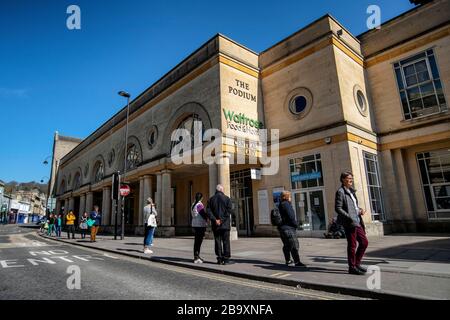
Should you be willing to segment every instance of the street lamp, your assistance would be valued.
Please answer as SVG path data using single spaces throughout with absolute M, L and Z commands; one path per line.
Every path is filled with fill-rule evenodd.
M 49 196 L 48 191 L 46 197 L 45 212 L 45 216 L 47 216 L 47 211 L 50 211 L 48 210 L 49 204 L 48 205 L 49 200 Z M 43 179 L 48 179 L 47 181 L 48 185 L 50 183 L 50 179 L 46 176 L 45 176 L 41 178 L 40 183 L 44 183 L 45 180 Z
M 127 106 L 126 125 L 125 136 L 124 157 L 124 170 L 123 172 L 124 182 L 127 168 L 127 156 L 128 134 L 128 125 L 130 101 L 130 94 L 127 92 L 123 91 L 119 91 L 118 94 L 123 97 L 128 99 L 127 100 Z M 124 238 L 125 224 L 125 197 L 122 197 L 122 201 L 121 205 L 122 209 L 122 214 L 121 233 L 121 240 L 125 239 Z

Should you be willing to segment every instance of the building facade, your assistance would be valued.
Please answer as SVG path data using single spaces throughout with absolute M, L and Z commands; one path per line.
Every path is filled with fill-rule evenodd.
M 124 180 L 131 186 L 131 193 L 125 200 L 125 222 L 128 232 L 141 233 L 143 229 L 143 207 L 148 196 L 154 197 L 161 218 L 158 234 L 169 236 L 190 234 L 190 205 L 196 192 L 203 192 L 205 200 L 213 194 L 217 183 L 223 184 L 234 205 L 233 225 L 241 236 L 276 235 L 276 230 L 270 224 L 269 213 L 282 189 L 293 192 L 293 203 L 298 219 L 303 225 L 300 236 L 321 236 L 334 215 L 334 198 L 342 171 L 353 171 L 359 202 L 369 212 L 364 218 L 369 236 L 392 232 L 450 230 L 450 114 L 447 107 L 450 94 L 450 0 L 435 0 L 405 13 L 355 38 L 333 17 L 326 15 L 259 54 L 219 34 L 208 41 L 131 102 L 128 125 L 128 143 L 125 147 L 126 107 L 116 114 L 83 141 L 74 143 L 74 147 L 59 154 L 59 164 L 55 166 L 53 190 L 57 212 L 73 210 L 78 214 L 92 210 L 93 205 L 99 205 L 103 214 L 103 229 L 112 230 L 116 219 L 111 206 L 111 177 L 114 172 L 127 170 Z M 191 150 L 190 163 L 174 161 L 180 150 Z M 263 129 L 268 129 L 270 158 L 265 156 Z M 213 140 L 209 129 L 220 129 L 220 136 Z M 190 139 L 171 135 L 180 128 Z M 204 154 L 213 154 L 214 164 L 204 160 Z M 213 142 L 219 147 L 208 153 Z

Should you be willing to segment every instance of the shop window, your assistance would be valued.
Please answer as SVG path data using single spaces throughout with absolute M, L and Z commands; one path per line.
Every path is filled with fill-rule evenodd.
M 291 186 L 293 190 L 297 189 L 317 187 L 323 186 L 323 178 L 322 169 L 321 158 L 320 154 L 313 155 L 292 159 L 290 159 Z
M 407 120 L 442 112 L 447 110 L 446 103 L 443 92 L 434 52 L 432 49 L 426 51 L 404 60 L 398 62 L 394 64 L 394 68 L 403 109 L 404 117 Z
M 422 183 L 424 197 L 429 219 L 450 219 L 450 149 L 444 149 L 429 152 L 419 153 L 417 155 L 418 164 Z
M 372 215 L 372 221 L 385 221 L 385 216 L 382 195 L 382 190 L 379 171 L 378 160 L 377 156 L 374 154 L 363 152 L 363 155 L 365 164 L 367 183 Z

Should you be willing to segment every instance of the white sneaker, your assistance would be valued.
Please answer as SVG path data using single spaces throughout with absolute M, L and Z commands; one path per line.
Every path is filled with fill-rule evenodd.
M 194 263 L 199 264 L 199 263 L 203 263 L 204 262 L 200 259 L 198 258 L 194 260 Z
M 145 249 L 144 252 L 144 254 L 152 254 L 153 252 L 153 251 L 149 249 Z

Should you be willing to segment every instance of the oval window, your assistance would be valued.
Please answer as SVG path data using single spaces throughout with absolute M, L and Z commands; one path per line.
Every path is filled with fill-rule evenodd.
M 305 110 L 307 106 L 307 99 L 303 96 L 296 96 L 298 97 L 294 98 L 290 107 L 290 111 L 294 114 L 297 115 L 305 111 Z

